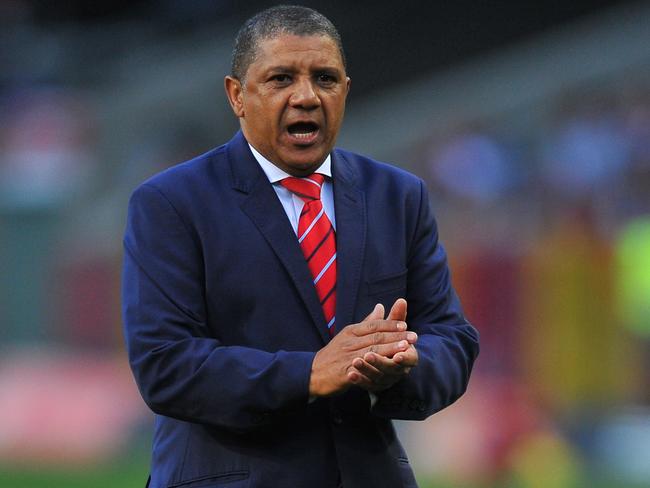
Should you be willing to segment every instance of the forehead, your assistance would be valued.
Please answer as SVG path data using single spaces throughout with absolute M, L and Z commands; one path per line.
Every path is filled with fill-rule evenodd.
M 250 68 L 259 69 L 270 69 L 276 66 L 307 67 L 327 67 L 339 69 L 344 72 L 343 62 L 337 43 L 327 35 L 314 35 L 302 36 L 290 34 L 281 34 L 277 36 L 261 40 L 258 44 L 257 54 Z

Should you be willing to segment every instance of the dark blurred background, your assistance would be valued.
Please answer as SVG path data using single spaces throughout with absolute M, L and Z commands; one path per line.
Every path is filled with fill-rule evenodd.
M 650 5 L 645 2 L 451 2 L 303 1 L 328 16 L 341 31 L 353 83 L 340 145 L 404 167 L 427 181 L 456 286 L 469 317 L 482 333 L 482 350 L 467 394 L 453 407 L 423 422 L 398 425 L 423 487 L 474 488 L 650 487 Z M 146 479 L 152 417 L 141 401 L 128 369 L 122 340 L 119 296 L 122 235 L 128 196 L 138 183 L 152 174 L 227 141 L 238 126 L 222 91 L 235 32 L 246 18 L 273 2 L 224 0 L 107 2 L 4 0 L 0 3 L 0 487 L 140 487 Z

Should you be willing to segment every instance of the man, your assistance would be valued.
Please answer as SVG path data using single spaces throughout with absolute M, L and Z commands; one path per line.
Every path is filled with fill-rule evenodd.
M 131 197 L 126 235 L 123 292 L 126 337 L 131 366 L 141 393 L 156 416 L 150 487 L 412 487 L 417 485 L 390 419 L 423 419 L 453 402 L 464 392 L 478 348 L 477 332 L 466 322 L 449 278 L 446 261 L 422 181 L 406 172 L 333 147 L 341 123 L 349 86 L 339 34 L 326 18 L 309 8 L 286 6 L 265 10 L 246 22 L 237 37 L 231 75 L 225 78 L 226 94 L 242 128 L 229 143 L 149 179 Z

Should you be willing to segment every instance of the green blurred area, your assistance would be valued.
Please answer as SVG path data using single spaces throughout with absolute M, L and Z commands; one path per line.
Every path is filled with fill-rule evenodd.
M 39 469 L 14 467 L 0 465 L 0 486 L 4 488 L 122 488 L 143 488 L 146 482 L 148 462 L 144 453 L 133 458 L 117 460 L 111 463 L 98 466 L 78 468 L 43 468 Z M 530 488 L 538 485 L 514 480 L 510 480 L 477 484 L 455 483 L 432 478 L 423 478 L 419 480 L 420 488 Z M 618 480 L 602 480 L 584 478 L 565 488 L 647 488 L 646 484 L 633 484 L 622 482 Z
M 86 465 L 78 467 L 63 467 L 53 466 L 45 467 L 0 465 L 0 486 L 4 488 L 40 488 L 44 487 L 53 488 L 141 488 L 145 486 L 148 474 L 148 453 L 144 452 L 98 465 Z

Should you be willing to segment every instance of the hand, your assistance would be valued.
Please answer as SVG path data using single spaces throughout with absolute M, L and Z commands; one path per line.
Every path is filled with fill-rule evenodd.
M 362 358 L 367 354 L 393 358 L 408 351 L 411 346 L 417 339 L 417 335 L 413 332 L 407 331 L 405 321 L 389 316 L 388 320 L 383 318 L 385 313 L 383 305 L 377 304 L 374 309 L 362 322 L 346 326 L 323 348 L 317 352 L 312 365 L 309 390 L 310 396 L 329 396 L 343 391 L 355 383 L 363 387 L 366 381 L 370 387 L 370 379 L 364 376 L 352 366 L 354 360 Z
M 411 368 L 418 365 L 418 353 L 413 345 L 413 341 L 406 350 L 398 352 L 392 356 L 384 356 L 372 351 L 366 352 L 362 357 L 354 359 L 352 363 L 353 368 L 349 373 L 350 381 L 355 384 L 369 391 L 376 392 L 384 390 L 392 386 L 410 372 Z M 387 320 L 393 320 L 406 321 L 407 303 L 405 299 L 398 299 L 391 308 Z

